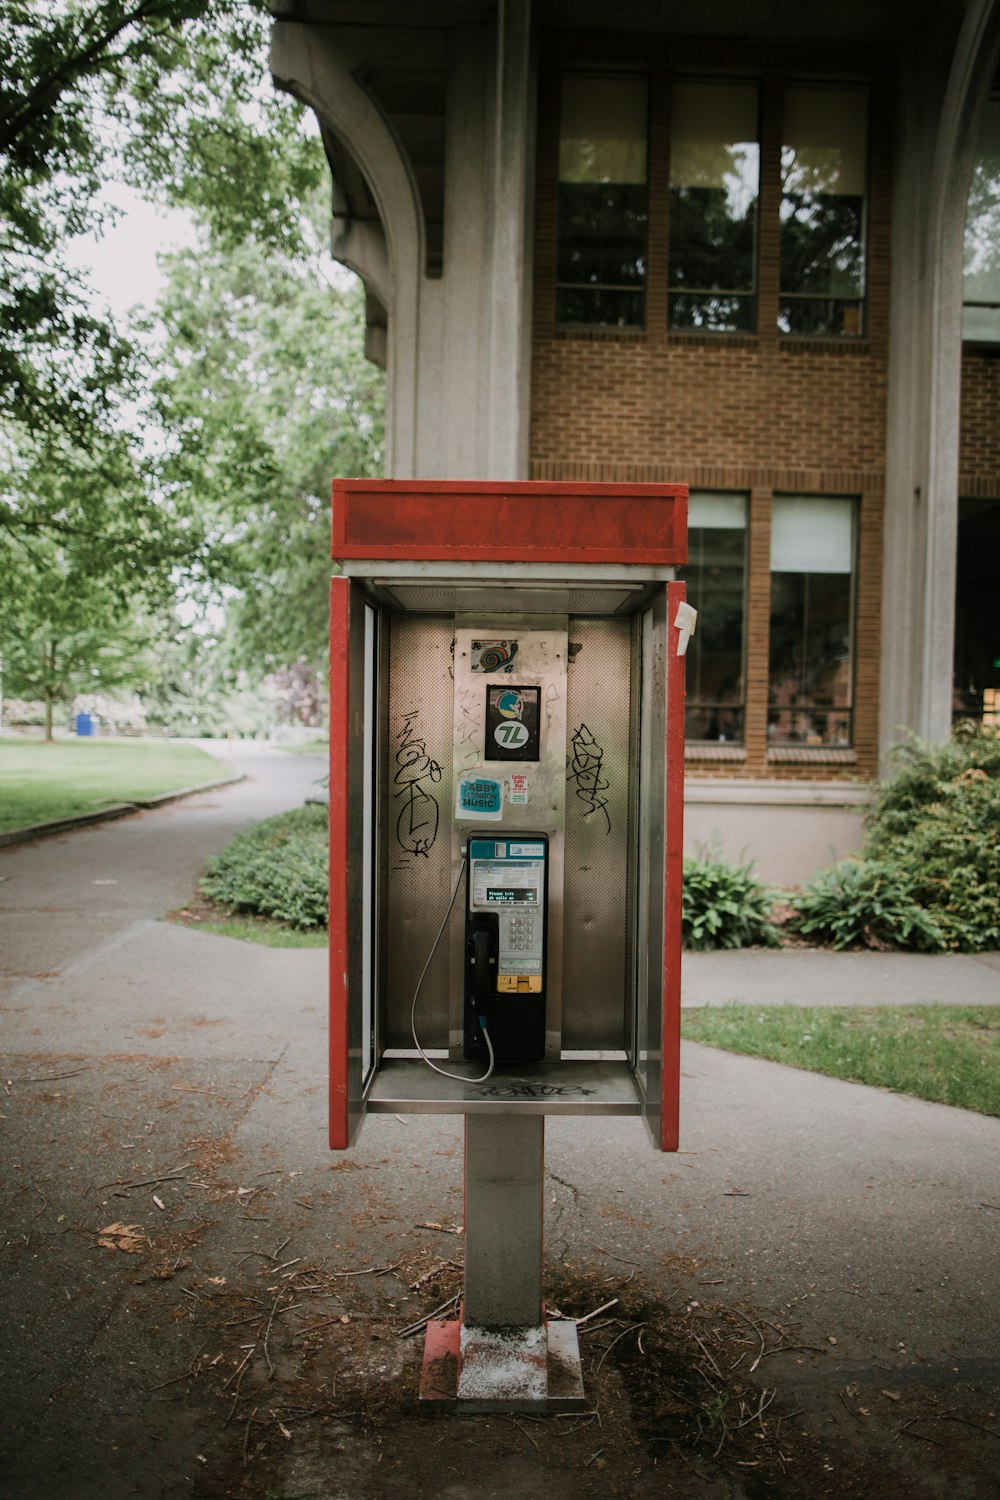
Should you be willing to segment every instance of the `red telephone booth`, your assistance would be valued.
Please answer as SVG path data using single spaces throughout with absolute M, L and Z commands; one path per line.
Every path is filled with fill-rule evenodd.
M 330 1142 L 335 1150 L 350 1146 L 367 1112 L 463 1114 L 467 1125 L 467 1232 L 464 1328 L 544 1327 L 541 1298 L 541 1155 L 545 1115 L 641 1115 L 657 1149 L 677 1148 L 684 714 L 684 654 L 694 618 L 673 568 L 686 559 L 686 488 L 674 485 L 337 481 L 333 499 L 333 555 L 343 571 L 331 584 L 331 681 Z M 537 1179 L 537 1235 L 525 1235 L 521 1212 L 516 1253 L 503 1238 L 510 1202 L 487 1188 L 475 1162 L 496 1157 L 497 1143 L 518 1155 L 518 1194 Z

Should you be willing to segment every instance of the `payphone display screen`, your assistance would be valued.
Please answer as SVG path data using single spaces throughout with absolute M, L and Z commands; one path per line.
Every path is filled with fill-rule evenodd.
M 541 905 L 544 884 L 544 845 L 513 845 L 475 839 L 470 854 L 472 870 L 471 906 L 473 910 L 486 910 L 499 905 Z M 530 857 L 524 857 L 530 849 Z
M 511 841 L 475 838 L 470 843 L 471 876 L 469 898 L 470 914 L 504 910 L 499 922 L 497 972 L 500 977 L 516 974 L 542 976 L 544 954 L 545 844 L 540 841 Z

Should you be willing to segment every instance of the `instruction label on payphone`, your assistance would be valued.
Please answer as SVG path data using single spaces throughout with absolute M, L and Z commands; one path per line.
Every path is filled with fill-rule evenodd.
M 466 914 L 466 961 L 465 1056 L 477 1060 L 487 1055 L 478 1018 L 485 1017 L 497 1061 L 542 1060 L 545 1048 L 545 970 L 547 931 L 547 839 L 541 836 L 511 838 L 472 836 L 468 848 L 468 896 Z

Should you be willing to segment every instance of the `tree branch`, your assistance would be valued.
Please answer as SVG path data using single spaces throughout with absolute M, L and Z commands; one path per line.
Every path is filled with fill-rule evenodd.
M 113 43 L 132 25 L 161 16 L 168 22 L 174 7 L 172 0 L 138 0 L 137 4 L 114 20 L 109 20 L 87 45 L 81 45 L 74 53 L 67 57 L 29 91 L 0 131 L 0 152 L 6 153 L 25 130 L 51 110 L 67 88 L 81 79 L 101 71 L 100 54 L 108 53 Z M 114 54 L 109 54 L 108 62 L 114 61 Z M 206 10 L 212 0 L 206 0 Z

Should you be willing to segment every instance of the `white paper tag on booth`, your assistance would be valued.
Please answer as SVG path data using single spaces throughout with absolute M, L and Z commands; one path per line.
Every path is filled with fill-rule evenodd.
M 697 609 L 685 602 L 679 604 L 673 625 L 680 631 L 677 647 L 677 656 L 685 656 L 690 637 L 695 633 L 697 617 Z
M 509 785 L 508 800 L 511 805 L 527 805 L 529 798 L 529 778 L 527 773 L 515 772 L 510 775 Z

